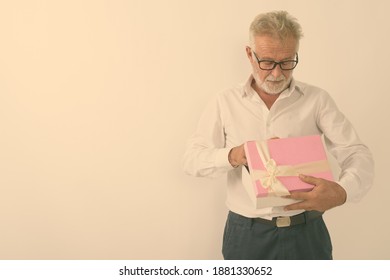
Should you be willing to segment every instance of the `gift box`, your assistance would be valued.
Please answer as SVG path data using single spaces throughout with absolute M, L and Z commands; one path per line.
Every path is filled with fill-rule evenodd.
M 304 182 L 299 179 L 298 175 L 301 174 L 309 175 L 329 180 L 333 180 L 332 172 L 327 157 L 325 148 L 320 135 L 311 135 L 302 137 L 270 139 L 265 141 L 248 141 L 244 145 L 248 166 L 242 169 L 242 173 L 243 183 L 247 190 L 250 197 L 258 208 L 288 204 L 283 197 L 295 191 L 308 191 L 312 190 L 314 186 Z

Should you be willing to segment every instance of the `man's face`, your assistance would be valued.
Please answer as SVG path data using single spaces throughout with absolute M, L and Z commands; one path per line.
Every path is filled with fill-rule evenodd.
M 273 70 L 264 70 L 260 69 L 256 57 L 253 53 L 254 51 L 260 60 L 268 60 L 277 62 L 295 59 L 297 51 L 297 42 L 294 38 L 290 37 L 283 41 L 277 38 L 267 35 L 263 35 L 254 37 L 254 45 L 253 49 L 247 47 L 247 54 L 253 69 L 253 76 L 256 83 L 256 87 L 265 93 L 271 95 L 277 95 L 287 88 L 291 82 L 293 70 L 282 70 L 278 64 Z

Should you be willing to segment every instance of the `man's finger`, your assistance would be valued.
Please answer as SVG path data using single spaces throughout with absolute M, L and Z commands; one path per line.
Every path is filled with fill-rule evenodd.
M 292 192 L 290 195 L 286 196 L 285 197 L 285 198 L 289 198 L 297 200 L 305 200 L 309 198 L 309 193 L 305 191 L 295 191 L 297 192 Z
M 305 208 L 305 204 L 307 203 L 303 202 L 296 202 L 298 203 L 291 204 L 284 207 L 285 212 L 286 211 L 295 210 L 306 210 Z
M 318 185 L 320 181 L 320 179 L 316 177 L 311 176 L 302 174 L 300 174 L 299 177 L 302 181 L 312 185 Z

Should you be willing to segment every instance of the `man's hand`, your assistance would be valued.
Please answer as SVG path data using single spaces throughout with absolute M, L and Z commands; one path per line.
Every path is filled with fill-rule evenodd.
M 294 192 L 287 197 L 290 198 L 303 201 L 286 206 L 284 210 L 296 210 L 301 209 L 310 211 L 311 210 L 315 210 L 323 212 L 337 206 L 344 204 L 347 196 L 345 190 L 338 184 L 334 182 L 327 180 L 310 176 L 300 175 L 301 180 L 314 186 L 313 190 L 308 192 Z
M 244 144 L 242 144 L 242 145 L 232 148 L 229 153 L 228 159 L 230 163 L 233 167 L 237 167 L 240 165 L 247 165 L 247 160 L 245 155 Z

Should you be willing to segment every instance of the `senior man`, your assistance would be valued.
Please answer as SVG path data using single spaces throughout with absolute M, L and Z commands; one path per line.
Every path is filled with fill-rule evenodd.
M 298 64 L 299 58 L 298 53 L 302 30 L 296 19 L 283 10 L 258 15 L 253 21 L 250 27 L 249 46 L 246 47 L 246 54 L 252 68 L 252 73 L 246 83 L 236 86 L 217 95 L 208 105 L 202 115 L 195 132 L 188 142 L 184 158 L 184 170 L 190 175 L 212 177 L 227 173 L 227 205 L 229 212 L 225 228 L 222 250 L 225 259 L 332 259 L 332 245 L 330 236 L 322 216 L 323 212 L 343 204 L 348 201 L 359 201 L 371 186 L 373 179 L 373 161 L 370 151 L 360 140 L 353 126 L 339 110 L 328 93 L 317 87 L 297 81 L 293 77 L 293 70 Z M 314 186 L 311 192 L 295 192 L 284 198 L 285 205 L 255 209 L 242 183 L 241 176 L 242 169 L 237 167 L 247 164 L 243 143 L 252 140 L 264 140 L 277 137 L 282 138 L 303 136 L 308 135 L 323 135 L 327 148 L 339 163 L 342 172 L 335 182 L 310 176 L 300 175 L 301 180 Z M 289 217 L 291 224 L 280 228 L 276 222 L 279 217 Z

